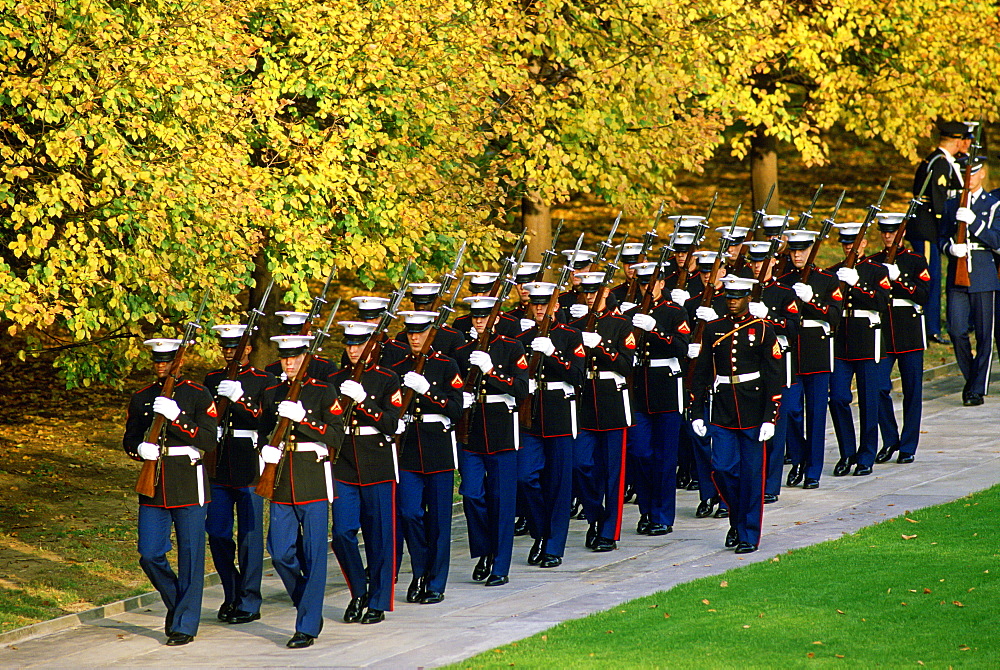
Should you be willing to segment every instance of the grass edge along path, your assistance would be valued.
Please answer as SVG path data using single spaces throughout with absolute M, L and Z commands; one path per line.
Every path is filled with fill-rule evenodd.
M 563 667 L 613 667 L 757 668 L 834 666 L 841 667 L 951 667 L 996 667 L 1000 655 L 1000 638 L 995 634 L 1000 616 L 1000 485 L 955 501 L 910 512 L 827 542 L 791 551 L 769 560 L 689 582 L 581 619 L 564 622 L 531 637 L 482 653 L 449 668 Z

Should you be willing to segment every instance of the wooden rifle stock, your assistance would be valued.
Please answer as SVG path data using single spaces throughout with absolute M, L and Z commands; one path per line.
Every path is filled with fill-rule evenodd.
M 968 251 L 966 256 L 956 260 L 954 282 L 956 286 L 967 287 L 971 285 L 968 268 L 970 255 Z M 969 182 L 971 177 L 972 159 L 971 155 L 967 162 L 964 173 L 964 184 L 959 206 L 962 208 L 968 207 L 970 196 L 970 191 Z M 965 222 L 959 221 L 954 241 L 958 244 L 966 244 L 968 239 L 967 226 Z

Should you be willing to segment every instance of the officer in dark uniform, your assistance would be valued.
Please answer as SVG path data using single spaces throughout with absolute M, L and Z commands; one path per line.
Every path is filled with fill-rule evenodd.
M 304 324 L 309 315 L 305 312 L 285 311 L 279 311 L 274 314 L 282 319 L 281 329 L 283 335 L 299 335 Z M 337 370 L 337 365 L 328 359 L 315 355 L 310 361 L 308 373 L 310 378 L 319 381 L 324 381 Z M 282 379 L 283 369 L 280 359 L 265 366 L 265 371 L 273 375 L 278 379 Z
M 616 550 L 621 531 L 625 480 L 625 465 L 627 428 L 635 423 L 626 379 L 632 374 L 637 338 L 631 333 L 631 323 L 605 300 L 597 304 L 598 294 L 605 272 L 577 273 L 580 280 L 579 288 L 588 308 L 597 314 L 594 330 L 586 330 L 586 314 L 568 325 L 582 330 L 583 346 L 587 349 L 586 376 L 579 405 L 581 430 L 574 443 L 574 475 L 577 481 L 577 490 L 590 526 L 586 540 L 586 547 L 598 552 Z
M 470 409 L 467 442 L 458 454 L 461 479 L 460 490 L 469 531 L 470 555 L 479 559 L 472 575 L 475 581 L 484 581 L 487 587 L 507 584 L 512 553 L 517 477 L 516 450 L 519 446 L 517 406 L 527 393 L 527 363 L 523 346 L 519 342 L 494 332 L 485 351 L 478 350 L 478 340 L 471 341 L 456 351 L 456 360 L 463 375 L 466 379 L 474 365 L 482 373 L 473 392 L 463 392 L 463 408 Z M 472 296 L 464 299 L 470 305 L 471 325 L 479 331 L 485 327 L 497 298 L 488 296 Z
M 778 279 L 779 283 L 790 287 L 796 295 L 801 319 L 796 341 L 790 343 L 793 349 L 798 378 L 802 386 L 805 420 L 804 450 L 802 454 L 792 454 L 792 465 L 786 483 L 791 486 L 804 474 L 803 489 L 818 489 L 824 461 L 826 421 L 830 384 L 830 376 L 833 369 L 833 344 L 834 330 L 839 322 L 843 303 L 843 293 L 835 276 L 814 266 L 805 284 L 801 281 L 812 247 L 819 232 L 804 230 L 793 230 L 787 232 L 787 245 L 791 268 Z M 798 439 L 786 439 L 786 447 L 794 447 Z
M 580 282 L 578 275 L 589 271 L 597 255 L 595 251 L 570 249 L 561 251 L 567 259 L 567 263 L 572 265 L 571 285 L 570 290 L 563 292 L 559 297 L 559 303 L 560 309 L 565 311 L 566 320 L 577 319 L 586 312 L 579 286 Z M 575 309 L 572 305 L 579 305 Z
M 948 254 L 947 301 L 948 329 L 955 351 L 956 359 L 965 379 L 962 403 L 967 406 L 980 406 L 987 391 L 991 361 L 995 316 L 995 294 L 1000 288 L 993 256 L 996 250 L 1000 250 L 1000 200 L 982 190 L 982 183 L 985 177 L 986 157 L 977 157 L 971 169 L 969 207 L 961 208 L 958 197 L 948 201 L 943 214 L 944 234 L 940 243 L 941 250 Z M 956 286 L 954 280 L 956 264 L 967 263 L 970 282 L 968 287 Z M 957 244 L 954 238 L 959 221 L 967 222 L 967 244 Z M 975 329 L 977 355 L 973 358 L 969 333 Z
M 408 287 L 408 294 L 414 311 L 433 310 L 433 304 L 436 300 L 441 287 L 440 283 L 426 282 L 422 283 L 410 283 Z M 468 340 L 466 335 L 449 325 L 445 324 L 438 331 L 434 340 L 434 350 L 445 357 L 454 358 L 454 351 Z M 396 338 L 402 344 L 407 345 L 405 331 L 401 331 Z
M 468 279 L 467 287 L 471 297 L 478 296 L 488 296 L 499 279 L 499 273 L 493 272 L 469 272 L 463 276 Z M 500 311 L 494 327 L 494 332 L 512 339 L 517 337 L 521 331 L 520 320 Z M 467 342 L 474 340 L 479 336 L 473 332 L 473 315 L 469 313 L 454 319 L 452 326 L 465 337 Z
M 333 505 L 332 546 L 351 593 L 351 600 L 344 614 L 344 622 L 351 623 L 374 624 L 383 621 L 385 612 L 394 610 L 393 590 L 396 573 L 396 485 L 398 481 L 398 461 L 393 436 L 397 430 L 402 397 L 398 376 L 390 369 L 360 359 L 365 347 L 376 326 L 368 322 L 343 321 L 345 350 L 351 364 L 336 373 L 330 380 L 339 395 L 333 406 L 333 413 L 343 418 L 346 433 L 340 458 L 334 466 L 338 495 Z M 359 530 L 363 533 L 368 569 L 367 578 L 357 539 Z M 358 381 L 353 380 L 354 368 L 359 365 L 366 365 Z
M 635 276 L 634 265 L 641 262 L 643 243 L 628 242 L 624 244 L 619 260 L 625 279 L 609 291 L 615 299 L 620 311 L 624 314 L 636 306 L 638 291 L 633 289 L 632 301 L 626 301 L 629 292 L 635 282 Z
M 690 267 L 694 260 L 690 256 L 690 252 L 695 240 L 695 233 L 679 233 L 673 237 L 674 254 L 661 272 L 665 282 L 665 292 L 673 303 L 681 307 L 691 298 L 685 287 L 678 287 L 677 284 L 681 268 L 686 264 Z M 698 274 L 695 269 L 694 274 Z
M 464 381 L 454 360 L 430 350 L 421 374 L 414 370 L 416 359 L 438 315 L 429 311 L 402 311 L 409 348 L 409 355 L 392 367 L 406 389 L 411 389 L 414 396 L 397 429 L 401 446 L 398 512 L 411 560 L 413 579 L 407 592 L 407 601 L 435 605 L 443 600 L 449 569 L 454 471 L 458 467 L 457 446 L 453 429 L 462 413 L 461 389 Z
M 709 388 L 715 389 L 711 407 L 711 427 L 701 417 L 692 420 L 692 430 L 698 434 L 712 433 L 712 458 L 713 476 L 730 512 L 730 528 L 724 544 L 742 554 L 757 551 L 760 542 L 763 508 L 763 475 L 765 468 L 765 442 L 773 437 L 780 402 L 783 373 L 781 348 L 770 324 L 750 314 L 748 310 L 750 289 L 757 280 L 728 276 L 724 281 L 727 292 L 728 314 L 706 325 L 702 349 L 698 357 L 692 381 L 692 407 L 699 411 L 691 415 L 699 417 L 708 401 Z
M 957 159 L 968 150 L 973 135 L 968 124 L 952 121 L 943 123 L 939 127 L 939 146 L 918 165 L 912 189 L 914 197 L 918 196 L 928 174 L 931 178 L 914 219 L 907 224 L 906 237 L 916 252 L 924 256 L 928 263 L 930 276 L 930 293 L 927 305 L 927 324 L 929 340 L 937 342 L 946 343 L 941 337 L 940 313 L 941 309 L 941 259 L 938 241 L 944 230 L 943 214 L 946 200 L 959 196 L 964 182 L 963 167 Z
M 889 294 L 891 286 L 887 268 L 862 256 L 868 241 L 862 238 L 858 251 L 859 259 L 854 268 L 843 267 L 843 261 L 829 268 L 847 288 L 841 318 L 836 330 L 834 370 L 831 376 L 829 408 L 840 450 L 840 459 L 834 469 L 834 477 L 848 474 L 851 464 L 857 464 L 853 475 L 860 476 L 871 474 L 878 448 L 878 401 L 880 389 L 878 366 L 886 351 L 883 324 L 888 321 Z M 839 231 L 839 240 L 846 256 L 860 232 L 861 223 L 836 224 Z M 852 397 L 851 378 L 856 380 L 860 422 L 860 435 L 856 436 L 851 408 Z
M 879 423 L 883 445 L 876 457 L 876 463 L 886 463 L 898 449 L 897 463 L 911 463 L 918 444 L 921 418 L 923 361 L 926 344 L 926 331 L 923 308 L 929 297 L 930 273 L 924 257 L 900 245 L 893 265 L 886 264 L 888 250 L 906 214 L 880 213 L 876 216 L 884 249 L 870 257 L 870 261 L 884 264 L 889 274 L 891 303 L 888 312 L 888 328 L 884 329 L 886 336 L 886 356 L 880 363 Z M 903 399 L 903 428 L 901 433 L 896 421 L 891 395 L 891 370 L 898 361 Z
M 226 379 L 226 368 L 210 372 L 205 379 L 205 385 L 216 398 L 229 398 L 227 413 L 220 418 L 214 477 L 210 472 L 212 499 L 207 508 L 206 528 L 213 561 L 224 590 L 224 602 L 218 613 L 219 620 L 236 625 L 260 619 L 261 587 L 264 535 L 263 530 L 263 499 L 253 491 L 253 487 L 261 468 L 258 455 L 259 429 L 263 414 L 262 400 L 265 390 L 277 383 L 274 375 L 250 366 L 249 357 L 252 347 L 247 345 L 236 380 Z M 234 358 L 246 325 L 215 325 L 223 355 L 228 364 Z M 237 540 L 233 541 L 234 520 L 237 528 Z
M 390 298 L 373 296 L 357 296 L 350 299 L 357 304 L 357 321 L 365 322 L 375 325 L 380 322 L 390 302 Z M 407 356 L 410 348 L 398 337 L 394 340 L 383 333 L 379 336 L 381 341 L 378 347 L 378 364 L 383 367 L 390 367 Z M 349 366 L 350 362 L 345 351 L 342 355 L 340 363 L 341 368 Z
M 569 526 L 568 511 L 572 495 L 573 440 L 577 434 L 577 399 L 583 382 L 585 352 L 580 331 L 553 321 L 547 335 L 542 338 L 538 325 L 521 332 L 519 339 L 533 357 L 541 357 L 534 377 L 528 381 L 531 412 L 528 428 L 521 428 L 520 447 L 517 453 L 518 481 L 529 531 L 534 541 L 527 563 L 545 568 L 556 567 L 562 563 Z M 552 295 L 558 289 L 553 282 L 530 282 L 523 285 L 529 296 L 527 316 L 539 324 L 543 321 Z
M 529 294 L 524 285 L 534 282 L 542 263 L 534 262 L 521 262 L 516 269 L 514 277 L 515 288 L 518 293 L 518 305 L 506 311 L 506 315 L 519 320 L 522 332 L 534 326 L 534 321 L 528 318 L 527 313 L 529 302 Z
M 167 609 L 165 628 L 168 646 L 179 646 L 191 642 L 198 631 L 203 589 L 206 505 L 209 501 L 209 483 L 201 461 L 204 453 L 216 449 L 217 414 L 211 393 L 206 388 L 187 379 L 177 380 L 172 399 L 160 395 L 181 340 L 156 337 L 143 343 L 151 348 L 156 381 L 135 393 L 130 400 L 123 440 L 124 451 L 134 460 L 159 460 L 154 497 L 139 496 L 138 525 L 138 542 L 139 564 L 160 595 Z M 158 444 L 146 442 L 145 438 L 155 413 L 166 417 Z M 165 554 L 171 549 L 170 535 L 172 525 L 176 535 L 178 570 L 175 575 Z
M 634 265 L 635 276 L 645 293 L 651 291 L 651 309 L 647 315 L 637 311 L 626 315 L 631 321 L 632 333 L 637 339 L 632 382 L 635 425 L 628 430 L 627 447 L 635 468 L 636 497 L 640 512 L 637 534 L 660 536 L 672 532 L 676 514 L 676 480 L 678 445 L 686 400 L 683 388 L 684 359 L 691 332 L 686 311 L 665 299 L 663 292 L 664 280 L 651 281 L 657 265 L 654 261 Z

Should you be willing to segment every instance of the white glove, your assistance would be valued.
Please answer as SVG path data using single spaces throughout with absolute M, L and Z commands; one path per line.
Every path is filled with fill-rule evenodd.
M 670 293 L 671 301 L 678 305 L 682 305 L 690 299 L 690 294 L 687 290 L 675 288 L 676 289 L 672 289 Z
M 223 433 L 224 431 L 222 426 L 220 425 L 221 426 L 217 426 L 216 431 L 217 437 L 217 441 L 221 441 L 223 437 Z
M 964 257 L 968 255 L 968 245 L 963 243 L 952 243 L 949 247 L 949 252 L 952 256 L 957 257 Z
M 529 330 L 534 327 L 536 323 L 533 319 L 521 318 L 519 324 L 520 322 L 520 328 L 522 332 Z
M 814 296 L 814 291 L 809 285 L 799 282 L 793 284 L 792 288 L 798 298 L 802 301 L 807 303 L 811 302 Z
M 712 307 L 707 307 L 699 306 L 696 310 L 696 317 L 701 320 L 707 322 L 716 320 L 719 318 L 717 313 Z
M 220 382 L 217 391 L 218 395 L 222 397 L 228 397 L 233 403 L 238 401 L 244 396 L 244 391 L 242 385 L 239 381 L 226 379 Z
M 570 306 L 569 311 L 572 318 L 577 319 L 581 318 L 589 313 L 589 309 L 587 305 L 577 303 Z
M 656 325 L 656 319 L 650 315 L 638 313 L 632 317 L 632 325 L 643 330 L 648 332 L 654 329 Z
M 624 313 L 636 307 L 638 305 L 635 303 L 626 301 L 620 302 L 619 308 L 620 312 Z
M 770 440 L 774 436 L 775 430 L 775 424 L 770 422 L 766 422 L 761 424 L 759 436 L 757 441 L 764 442 Z
M 532 378 L 528 380 L 528 395 L 534 395 L 537 390 L 537 384 L 536 380 Z
M 583 332 L 582 335 L 583 343 L 586 348 L 595 348 L 601 343 L 602 337 L 599 333 L 593 332 Z
M 470 337 L 470 338 L 474 340 L 478 338 L 479 334 L 476 328 L 473 326 L 474 327 L 470 327 L 470 329 L 468 333 Z
M 414 371 L 410 371 L 405 373 L 402 380 L 403 385 L 414 390 L 417 394 L 422 395 L 426 394 L 430 387 L 430 384 L 423 375 Z
M 364 401 L 367 396 L 367 393 L 362 385 L 355 381 L 348 379 L 341 384 L 340 389 L 340 393 L 349 397 L 356 403 L 360 403 Z
M 306 416 L 306 412 L 300 401 L 293 402 L 285 400 L 278 403 L 277 414 L 280 416 L 288 419 L 296 423 L 300 423 Z
M 490 354 L 484 351 L 476 350 L 471 353 L 469 359 L 470 364 L 479 367 L 483 374 L 488 374 L 494 367 L 494 365 Z
M 475 398 L 473 394 L 469 392 L 463 392 L 463 398 L 462 403 L 463 409 L 467 409 L 473 405 Z
M 696 419 L 691 422 L 692 429 L 695 434 L 700 437 L 704 437 L 707 433 L 707 427 L 703 419 Z
M 181 412 L 180 408 L 173 399 L 159 396 L 154 399 L 152 407 L 154 412 L 162 415 L 171 421 L 175 421 Z
M 159 447 L 155 444 L 147 442 L 141 442 L 138 446 L 137 451 L 139 456 L 144 460 L 157 460 L 160 453 Z
M 969 207 L 958 207 L 955 217 L 957 221 L 969 224 L 973 223 L 976 219 L 976 215 Z
M 261 449 L 260 455 L 262 460 L 266 463 L 271 464 L 277 464 L 280 460 L 282 454 L 282 450 L 271 445 L 264 445 Z
M 395 434 L 400 435 L 404 433 L 408 425 L 402 420 L 398 420 L 397 426 Z
M 887 270 L 890 281 L 895 281 L 899 279 L 900 275 L 900 271 L 898 265 L 894 264 L 884 264 Z
M 701 347 L 701 343 L 690 343 L 687 348 L 687 355 L 689 359 L 695 359 L 700 355 Z
M 855 286 L 859 280 L 859 275 L 856 269 L 852 268 L 843 267 L 837 270 L 836 275 L 839 280 L 846 283 L 851 286 Z
M 548 337 L 535 337 L 530 344 L 531 349 L 544 355 L 545 356 L 552 356 L 555 351 L 555 347 L 550 338 Z
M 751 301 L 748 307 L 749 313 L 754 317 L 762 319 L 766 318 L 768 314 L 768 308 L 763 302 L 755 301 Z

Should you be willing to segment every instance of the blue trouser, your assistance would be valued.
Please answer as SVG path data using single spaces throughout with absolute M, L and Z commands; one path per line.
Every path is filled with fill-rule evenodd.
M 520 447 L 516 452 L 518 503 L 516 514 L 525 518 L 532 538 L 541 539 L 545 537 L 544 532 L 547 524 L 545 520 L 546 508 L 542 484 L 542 474 L 546 464 L 544 444 L 541 439 L 521 431 L 520 436 Z
M 803 398 L 802 386 L 797 380 L 791 385 L 782 389 L 780 410 L 776 424 L 774 437 L 767 442 L 767 471 L 765 487 L 765 493 L 779 495 L 785 455 L 787 454 L 793 463 L 800 464 L 803 447 L 802 442 Z
M 880 371 L 879 420 L 883 445 L 887 447 L 897 447 L 902 454 L 911 455 L 915 453 L 918 445 L 922 410 L 923 350 L 898 354 L 888 354 L 879 364 Z M 891 394 L 891 371 L 894 363 L 898 363 L 900 373 L 903 401 L 903 427 L 900 433 L 895 416 Z
M 224 590 L 224 601 L 245 612 L 258 613 L 261 605 L 261 584 L 264 543 L 263 522 L 263 498 L 255 493 L 253 487 L 231 487 L 212 484 L 211 502 L 207 505 L 206 529 L 213 562 Z M 234 516 L 236 523 L 236 541 L 233 540 Z
M 982 395 L 986 394 L 991 365 L 994 329 L 995 303 L 994 292 L 969 292 L 965 290 L 949 289 L 947 307 L 948 330 L 953 344 L 957 363 L 965 380 L 965 393 L 974 392 Z M 974 359 L 969 334 L 974 331 L 976 340 L 976 353 Z
M 463 497 L 463 507 L 468 526 L 470 555 L 474 558 L 493 556 L 493 576 L 508 576 L 512 555 L 517 477 L 516 451 L 510 450 L 489 454 L 468 451 L 463 449 L 459 451 L 461 482 L 459 492 Z
M 270 502 L 270 523 L 267 544 L 268 552 L 272 557 L 273 565 L 297 611 L 295 631 L 315 637 L 321 632 L 323 625 L 323 604 L 327 573 L 327 535 L 329 502 L 324 500 L 298 505 L 293 505 Z
M 541 498 L 541 509 L 530 513 L 537 518 L 536 522 L 529 516 L 529 525 L 536 523 L 532 530 L 532 536 L 537 539 L 545 539 L 544 554 L 562 557 L 564 554 L 570 520 L 568 514 L 572 496 L 574 438 L 567 436 L 542 438 L 538 436 L 521 433 L 521 447 L 518 453 L 518 479 L 522 481 L 522 468 L 522 454 L 542 452 L 541 459 L 535 458 L 535 463 L 540 460 L 544 466 L 540 474 L 539 490 Z
M 372 610 L 393 611 L 393 589 L 396 573 L 396 542 L 395 513 L 396 482 L 386 482 L 361 486 L 337 481 L 337 496 L 332 505 L 332 548 L 347 582 L 352 598 L 368 594 L 368 605 Z M 357 538 L 358 531 L 363 533 L 368 571 L 367 577 Z
M 170 508 L 165 508 L 140 505 L 138 513 L 138 542 L 139 564 L 160 596 L 168 611 L 173 613 L 173 621 L 170 631 L 193 636 L 198 632 L 204 582 L 205 530 L 206 507 L 198 505 Z M 172 525 L 176 534 L 178 572 L 174 573 L 166 556 L 172 545 L 170 539 Z
M 686 421 L 685 426 L 685 431 L 691 446 L 694 465 L 693 477 L 697 477 L 699 488 L 699 497 L 702 502 L 718 496 L 718 491 L 711 477 L 712 471 L 712 450 L 711 435 L 700 436 L 694 433 L 691 427 L 691 421 Z M 692 416 L 692 420 L 702 418 L 708 426 L 709 418 L 709 408 L 706 404 L 702 417 Z M 726 503 L 723 501 L 720 509 L 725 507 Z
M 712 425 L 709 429 L 713 445 L 712 457 L 713 477 L 723 499 L 728 503 L 730 526 L 736 529 L 739 541 L 758 546 L 760 541 L 763 510 L 763 494 L 765 459 L 764 445 L 757 439 L 760 431 L 759 427 L 740 430 L 723 428 Z
M 802 386 L 805 420 L 805 432 L 802 462 L 805 466 L 804 478 L 819 480 L 822 474 L 825 451 L 825 438 L 827 410 L 829 399 L 831 373 L 825 372 L 797 375 Z
M 647 515 L 652 523 L 670 526 L 674 524 L 676 512 L 676 479 L 678 448 L 682 418 L 680 412 L 667 412 L 651 414 L 634 412 L 635 425 L 628 430 L 628 450 L 634 461 L 636 471 L 633 479 L 640 513 Z
M 573 493 L 582 507 L 584 515 L 587 519 L 595 519 L 601 516 L 601 495 L 598 488 L 595 472 L 594 440 L 588 439 L 581 439 L 582 431 L 573 440 L 572 466 L 573 488 Z
M 587 514 L 587 519 L 592 523 L 598 523 L 598 537 L 618 541 L 620 537 L 623 509 L 625 473 L 626 428 L 604 431 L 581 430 L 575 442 L 583 443 L 581 451 L 591 453 L 593 457 L 593 480 L 597 495 L 598 505 Z
M 454 483 L 454 471 L 426 474 L 400 471 L 400 482 L 398 488 L 398 510 L 400 522 L 410 556 L 413 575 L 417 577 L 425 577 L 427 590 L 441 593 L 445 591 L 449 567 L 451 535 L 452 498 Z
M 833 372 L 831 376 L 829 405 L 840 452 L 841 459 L 851 459 L 860 466 L 869 467 L 873 466 L 878 449 L 878 413 L 879 381 L 878 364 L 873 360 L 851 360 L 835 359 Z M 852 377 L 856 379 L 860 425 L 860 436 L 855 434 L 851 405 L 852 400 L 851 381 Z

